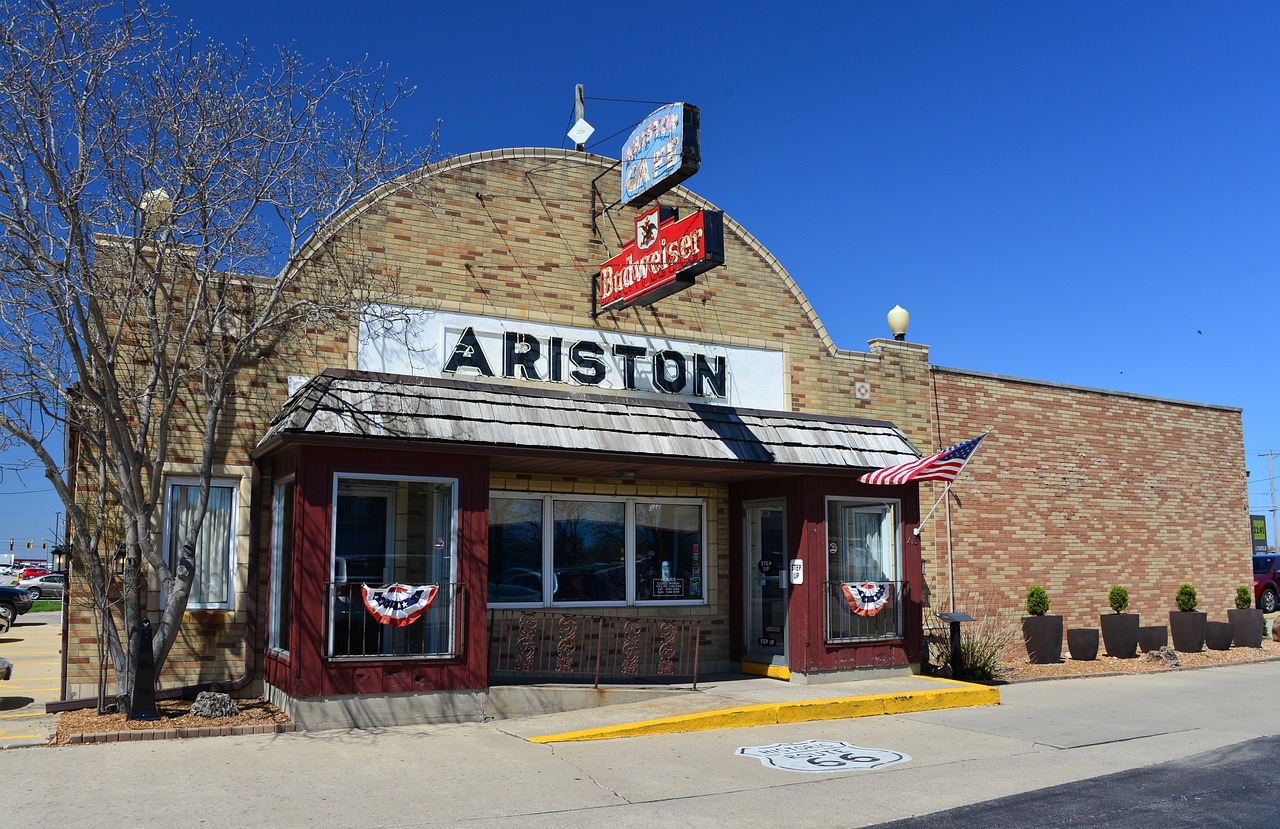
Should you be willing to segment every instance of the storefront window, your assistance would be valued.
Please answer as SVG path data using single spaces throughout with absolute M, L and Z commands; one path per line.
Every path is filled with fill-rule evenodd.
M 827 506 L 828 555 L 826 592 L 827 596 L 827 641 L 894 638 L 902 636 L 901 600 L 903 587 L 898 550 L 896 512 L 894 504 L 831 499 Z
M 642 601 L 657 600 L 702 599 L 702 506 L 692 504 L 635 503 L 635 545 L 636 599 Z
M 490 498 L 489 601 L 491 605 L 606 605 L 643 602 L 704 602 L 704 502 L 696 501 L 578 498 L 547 495 L 498 495 Z
M 333 576 L 331 586 L 331 655 L 336 657 L 419 656 L 452 655 L 453 648 L 455 484 L 451 481 L 415 479 L 381 479 L 346 476 L 337 478 L 334 521 Z M 377 598 L 379 592 L 394 583 L 408 587 L 410 591 Z
M 492 603 L 543 603 L 546 597 L 543 582 L 543 500 L 539 498 L 491 498 L 489 514 L 489 571 L 488 600 Z
M 555 500 L 553 506 L 553 561 L 556 580 L 554 602 L 621 602 L 626 600 L 625 531 L 625 504 L 621 502 L 604 502 L 569 500 Z

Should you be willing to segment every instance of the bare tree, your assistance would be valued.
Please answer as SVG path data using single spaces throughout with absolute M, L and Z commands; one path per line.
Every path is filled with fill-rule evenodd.
M 288 335 L 345 325 L 378 287 L 377 268 L 297 267 L 306 242 L 374 186 L 424 163 L 428 151 L 403 147 L 389 110 L 412 89 L 388 82 L 381 67 L 311 67 L 286 48 L 261 65 L 248 48 L 214 45 L 134 0 L 0 0 L 0 445 L 41 469 L 64 503 L 74 565 L 87 582 L 122 698 L 132 691 L 136 665 L 136 632 L 150 572 L 164 591 L 163 611 L 154 633 L 153 653 L 158 671 L 175 641 L 195 578 L 195 546 L 208 509 L 212 471 L 225 451 L 228 411 L 239 379 Z M 159 523 L 164 469 L 178 454 L 198 467 L 199 496 L 174 557 L 161 548 Z M 56 447 L 64 434 L 74 436 L 78 479 L 68 482 Z M 113 559 L 124 549 L 123 595 L 112 599 Z

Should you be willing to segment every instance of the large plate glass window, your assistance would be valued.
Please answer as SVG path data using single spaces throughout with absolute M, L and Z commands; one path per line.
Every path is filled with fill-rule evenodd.
M 636 597 L 637 601 L 658 600 L 702 599 L 702 506 L 698 504 L 673 504 L 637 502 L 634 506 L 635 522 L 635 551 Z
M 553 505 L 553 539 L 552 556 L 555 579 L 554 601 L 561 603 L 587 603 L 622 602 L 626 600 L 625 504 L 621 502 L 601 502 L 581 500 L 554 500 Z
M 827 504 L 828 551 L 826 593 L 827 641 L 898 638 L 902 637 L 902 596 L 903 586 L 896 503 L 872 503 L 853 500 L 829 499 Z
M 701 501 L 622 498 L 612 499 L 542 495 L 495 494 L 490 501 L 489 542 L 489 604 L 498 606 L 609 605 L 661 602 L 702 603 L 705 599 L 705 504 Z
M 336 478 L 330 606 L 330 654 L 335 657 L 434 657 L 454 655 L 456 485 L 453 480 L 379 478 L 350 475 Z M 386 599 L 398 602 L 412 618 L 406 625 L 387 612 L 389 606 L 366 602 L 366 588 L 374 592 L 396 583 L 410 588 L 408 593 L 387 594 Z M 415 599 L 430 602 L 418 614 Z
M 488 599 L 490 603 L 541 604 L 549 598 L 543 577 L 543 499 L 494 497 L 490 499 L 489 520 L 489 566 Z
M 214 481 L 210 483 L 208 507 L 194 546 L 195 575 L 187 603 L 187 609 L 232 609 L 236 553 L 235 549 L 238 481 Z M 180 551 L 197 512 L 200 486 L 196 481 L 172 480 L 167 483 L 165 523 L 165 550 L 170 567 L 175 567 L 180 559 Z

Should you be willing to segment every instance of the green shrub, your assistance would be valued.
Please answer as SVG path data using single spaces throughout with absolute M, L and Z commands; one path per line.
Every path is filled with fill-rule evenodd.
M 1033 585 L 1028 592 L 1026 600 L 1026 609 L 1028 614 L 1032 616 L 1042 616 L 1046 614 L 1050 606 L 1050 600 L 1046 591 L 1038 585 Z
M 966 680 L 987 681 L 998 679 L 1002 672 L 1000 657 L 1015 650 L 1022 641 L 1021 628 L 1016 615 L 1016 609 L 1005 603 L 1001 595 L 978 592 L 962 598 L 960 606 L 972 616 L 975 621 L 961 624 L 961 659 Z M 951 665 L 949 626 L 935 617 L 927 621 L 927 640 L 931 657 L 928 661 L 939 668 Z
M 1197 604 L 1197 596 L 1195 588 L 1190 583 L 1183 583 L 1178 587 L 1175 598 L 1176 604 L 1179 610 L 1186 612 L 1193 611 Z
M 1129 604 L 1129 595 L 1127 589 L 1121 586 L 1113 586 L 1109 592 L 1109 604 L 1115 613 L 1123 613 Z
M 1252 592 L 1247 586 L 1240 586 L 1236 589 L 1235 596 L 1235 605 L 1237 609 L 1249 609 L 1253 607 L 1253 597 Z

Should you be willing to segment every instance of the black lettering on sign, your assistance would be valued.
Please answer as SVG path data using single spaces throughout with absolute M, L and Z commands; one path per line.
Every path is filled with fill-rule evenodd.
M 613 346 L 613 353 L 615 357 L 621 357 L 623 361 L 623 382 L 626 389 L 633 390 L 637 388 L 636 379 L 635 360 L 644 356 L 647 352 L 646 347 L 617 344 Z
M 575 367 L 570 373 L 571 379 L 578 383 L 595 386 L 600 384 L 604 381 L 606 374 L 606 365 L 604 361 L 604 350 L 601 345 L 591 342 L 580 341 L 571 346 L 569 353 L 570 362 Z
M 551 337 L 549 341 L 548 368 L 548 379 L 552 382 L 563 382 L 564 378 L 563 374 L 563 338 L 559 337 Z
M 464 368 L 469 368 L 474 370 L 482 376 L 490 377 L 494 375 L 481 346 L 472 328 L 468 327 L 461 334 L 448 361 L 442 370 L 447 373 L 455 373 Z
M 654 353 L 652 361 L 653 365 L 652 381 L 656 389 L 665 393 L 676 394 L 683 392 L 687 379 L 687 371 L 685 357 L 680 352 L 673 350 L 665 350 Z M 669 371 L 674 367 L 674 372 Z
M 725 397 L 726 381 L 726 359 L 722 356 L 714 357 L 714 365 L 708 364 L 706 355 L 698 354 L 694 358 L 694 393 L 700 396 Z
M 541 379 L 536 364 L 541 356 L 541 347 L 538 338 L 517 332 L 505 332 L 504 337 L 504 377 L 515 378 L 519 369 L 523 378 L 537 381 Z

